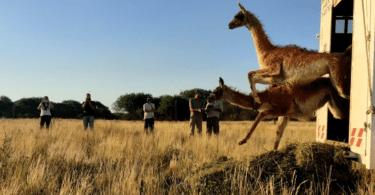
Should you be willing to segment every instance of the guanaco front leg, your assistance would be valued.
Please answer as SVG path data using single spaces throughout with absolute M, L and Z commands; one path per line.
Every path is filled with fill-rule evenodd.
M 254 75 L 256 71 L 250 71 L 248 74 L 248 78 L 251 90 L 252 93 L 251 93 L 255 100 L 259 103 L 261 103 L 261 102 L 256 90 L 255 85 L 253 78 L 253 74 Z
M 260 122 L 262 118 L 268 115 L 269 114 L 268 112 L 270 111 L 265 111 L 260 113 L 259 113 L 251 127 L 249 132 L 245 138 L 241 141 L 240 140 L 239 145 L 242 145 L 246 143 L 247 141 L 251 136 L 253 132 L 257 126 L 259 122 Z
M 271 81 L 273 80 L 272 77 L 280 74 L 282 63 L 281 61 L 281 65 L 275 68 L 270 68 L 253 71 L 250 71 L 248 74 L 248 79 L 250 84 L 251 92 L 252 90 L 252 95 L 257 102 L 260 103 L 261 103 L 260 98 L 259 98 L 257 93 L 258 93 L 255 86 L 256 83 L 269 84 L 275 84 Z M 253 78 L 256 77 L 255 79 Z

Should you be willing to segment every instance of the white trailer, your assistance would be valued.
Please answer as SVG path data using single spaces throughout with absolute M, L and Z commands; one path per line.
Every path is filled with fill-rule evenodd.
M 350 113 L 349 120 L 338 120 L 333 118 L 326 105 L 317 112 L 316 141 L 321 142 L 331 142 L 327 140 L 342 142 L 350 146 L 351 153 L 358 157 L 358 161 L 366 166 L 367 169 L 375 169 L 375 130 L 374 109 L 373 105 L 374 99 L 373 91 L 374 87 L 374 49 L 375 41 L 374 37 L 375 33 L 375 1 L 371 0 L 322 0 L 321 7 L 321 25 L 319 37 L 320 41 L 319 52 L 343 52 L 348 46 L 352 45 L 351 87 L 350 96 Z

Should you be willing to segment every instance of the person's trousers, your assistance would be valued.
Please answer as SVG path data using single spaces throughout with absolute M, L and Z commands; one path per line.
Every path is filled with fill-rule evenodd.
M 90 129 L 93 130 L 94 126 L 94 116 L 90 115 L 86 116 L 83 116 L 84 131 L 85 130 L 87 130 L 88 125 L 90 125 Z
M 51 116 L 49 115 L 44 115 L 42 116 L 41 117 L 40 124 L 40 128 L 43 128 L 44 124 L 46 124 L 46 128 L 48 129 L 50 125 L 51 120 Z
M 196 125 L 197 129 L 197 133 L 200 134 L 202 133 L 202 127 L 203 115 L 201 114 L 194 114 L 194 115 L 190 117 L 190 135 L 194 135 L 195 127 Z
M 217 117 L 211 117 L 207 118 L 207 125 L 206 123 L 207 129 L 207 134 L 210 135 L 211 135 L 213 131 L 214 133 L 214 134 L 218 135 L 219 133 L 219 118 Z
M 154 128 L 154 118 L 149 118 L 151 119 L 145 119 L 144 128 L 147 134 L 148 129 L 152 132 Z

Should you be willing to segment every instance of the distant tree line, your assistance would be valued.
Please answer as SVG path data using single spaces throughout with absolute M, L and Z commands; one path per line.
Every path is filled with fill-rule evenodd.
M 37 108 L 41 102 L 42 97 L 23 98 L 14 102 L 11 101 L 11 99 L 5 96 L 0 96 L 0 118 L 37 118 L 40 116 L 40 112 Z M 83 111 L 82 107 L 82 103 L 72 100 L 67 100 L 60 103 L 51 102 L 54 104 L 55 108 L 51 110 L 52 117 L 57 118 L 68 118 L 72 119 L 77 118 L 82 118 Z M 112 114 L 108 107 L 104 106 L 101 102 L 95 101 L 96 106 L 95 117 L 103 119 L 116 119 L 116 115 Z
M 143 106 L 146 102 L 148 97 L 152 97 L 152 102 L 155 104 L 156 108 L 155 116 L 156 120 L 162 120 L 171 121 L 175 120 L 180 121 L 190 120 L 189 99 L 194 97 L 195 91 L 201 92 L 201 99 L 205 100 L 213 91 L 196 88 L 188 90 L 181 91 L 179 95 L 165 95 L 158 97 L 154 97 L 150 94 L 140 93 L 133 93 L 122 95 L 113 103 L 112 108 L 116 113 L 113 113 L 99 101 L 95 101 L 96 105 L 95 117 L 103 119 L 141 120 L 143 120 Z M 23 98 L 14 102 L 9 98 L 5 96 L 0 96 L 0 118 L 37 118 L 40 116 L 40 112 L 37 108 L 41 101 L 42 97 Z M 83 111 L 82 106 L 82 102 L 78 102 L 73 100 L 66 100 L 59 103 L 52 102 L 55 107 L 51 112 L 53 118 L 68 118 L 72 119 L 77 118 L 82 118 Z M 221 120 L 237 121 L 242 120 L 254 120 L 258 113 L 256 111 L 243 109 L 237 106 L 232 105 L 224 100 L 223 103 L 224 110 L 221 116 Z M 206 115 L 204 115 L 204 120 L 206 119 Z

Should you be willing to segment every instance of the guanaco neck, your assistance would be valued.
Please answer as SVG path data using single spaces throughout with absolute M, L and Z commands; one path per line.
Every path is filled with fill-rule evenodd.
M 228 87 L 226 87 L 226 91 L 229 93 L 223 97 L 225 97 L 224 99 L 234 105 L 240 106 L 240 107 L 248 109 L 254 109 L 254 98 L 250 95 L 246 95 L 242 93 L 236 91 Z
M 265 65 L 261 62 L 263 62 L 263 57 L 274 49 L 275 47 L 270 41 L 268 37 L 265 32 L 261 23 L 254 15 L 249 12 L 247 15 L 247 21 L 252 21 L 250 25 L 250 22 L 247 23 L 246 26 L 249 30 L 252 36 L 258 58 L 258 62 L 262 69 Z

